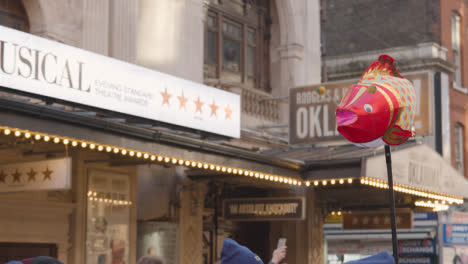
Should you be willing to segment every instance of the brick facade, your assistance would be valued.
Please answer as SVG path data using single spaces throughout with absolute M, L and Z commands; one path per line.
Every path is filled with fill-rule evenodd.
M 389 0 L 327 0 L 322 2 L 322 31 L 324 50 L 324 58 L 331 58 L 341 56 L 347 56 L 357 53 L 390 49 L 400 47 L 410 47 L 430 42 L 438 44 L 447 51 L 445 61 L 439 62 L 447 66 L 444 71 L 448 72 L 450 76 L 449 88 L 450 104 L 450 154 L 452 163 L 455 167 L 455 124 L 461 124 L 464 128 L 463 134 L 464 146 L 464 174 L 468 179 L 468 146 L 467 141 L 468 135 L 466 127 L 468 120 L 467 110 L 468 104 L 468 43 L 466 39 L 468 35 L 468 21 L 467 17 L 468 11 L 468 5 L 466 1 L 460 0 L 427 0 L 411 1 Z M 452 70 L 456 68 L 453 63 L 452 42 L 452 16 L 455 12 L 460 18 L 461 87 L 454 87 Z M 330 77 L 343 72 L 360 72 L 368 65 L 367 61 L 359 65 L 355 62 L 340 68 L 327 64 L 327 70 Z M 404 55 L 399 62 L 400 69 L 406 69 Z M 424 59 L 420 62 L 414 61 L 409 64 L 424 64 Z
M 440 43 L 441 36 L 440 29 L 440 0 L 434 0 L 404 1 L 399 0 L 327 0 L 325 3 L 326 7 L 322 7 L 322 29 L 325 42 L 325 47 L 324 51 L 326 56 L 334 56 L 366 51 L 385 49 L 393 47 L 413 45 L 425 42 L 433 42 Z
M 467 34 L 466 30 L 468 26 L 468 20 L 466 16 L 468 13 L 468 6 L 465 1 L 457 0 L 453 0 L 449 1 L 442 1 L 441 10 L 441 37 L 442 45 L 448 49 L 447 59 L 452 62 L 452 47 L 451 24 L 451 17 L 454 12 L 460 15 L 460 38 L 462 74 L 462 88 L 468 87 L 468 43 L 466 40 Z M 468 95 L 458 90 L 453 88 L 453 74 L 450 79 L 451 88 L 450 91 L 450 108 L 451 130 L 451 145 L 455 146 L 455 127 L 457 123 L 461 124 L 464 128 L 464 151 L 465 177 L 468 177 L 467 170 L 468 159 L 467 146 L 467 132 L 466 127 L 468 115 L 466 109 L 468 106 Z M 455 166 L 455 148 L 453 146 L 451 150 L 452 160 L 452 165 Z

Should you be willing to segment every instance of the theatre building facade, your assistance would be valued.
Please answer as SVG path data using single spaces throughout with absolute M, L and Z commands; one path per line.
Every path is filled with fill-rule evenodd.
M 313 192 L 301 178 L 299 164 L 264 155 L 263 150 L 286 147 L 285 126 L 287 118 L 285 114 L 287 87 L 317 83 L 320 78 L 320 63 L 311 62 L 320 61 L 318 36 L 319 32 L 318 3 L 303 1 L 68 1 L 57 2 L 0 0 L 0 197 L 1 201 L 0 230 L 0 262 L 40 255 L 54 256 L 65 263 L 135 263 L 140 256 L 153 255 L 162 257 L 166 263 L 214 263 L 218 260 L 223 238 L 232 237 L 253 249 L 267 261 L 280 236 L 287 236 L 291 254 L 288 261 L 299 263 L 314 263 L 324 257 L 321 231 L 321 214 Z M 290 67 L 288 76 L 281 75 L 286 66 Z M 305 20 L 296 15 L 299 10 L 304 13 Z M 307 235 L 317 232 L 311 240 Z

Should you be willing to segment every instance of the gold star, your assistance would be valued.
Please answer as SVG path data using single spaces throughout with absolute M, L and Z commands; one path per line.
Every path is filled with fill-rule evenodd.
M 32 167 L 30 171 L 26 173 L 28 177 L 28 182 L 33 181 L 37 180 L 35 178 L 35 174 L 36 176 L 37 172 L 33 170 L 33 169 Z
M 200 97 L 197 97 L 199 98 L 195 101 L 194 101 L 196 105 L 196 112 L 198 112 L 202 113 L 202 107 L 204 103 L 200 100 Z
M 375 216 L 373 219 L 373 224 L 375 225 L 379 224 L 380 221 L 378 216 Z
M 51 180 L 51 173 L 52 175 L 53 171 L 49 170 L 47 166 L 46 169 L 46 170 L 42 172 L 44 176 L 44 180 L 43 178 L 44 181 L 48 179 Z
M 219 107 L 219 106 L 216 105 L 214 99 L 212 104 L 210 104 L 211 112 L 210 117 L 214 115 L 215 116 L 217 116 L 216 112 Z
M 2 169 L 0 172 L 0 182 L 6 183 L 5 182 L 5 178 L 7 177 L 7 173 L 6 175 Z
M 370 218 L 366 216 L 364 217 L 362 222 L 364 223 L 362 224 L 368 224 L 370 219 L 368 219 Z
M 186 111 L 186 104 L 188 100 L 188 99 L 184 97 L 184 94 L 182 90 L 182 94 L 183 95 L 179 96 L 178 97 L 180 104 L 179 109 L 180 109 L 184 108 Z
M 228 104 L 226 108 L 224 108 L 226 114 L 225 119 L 231 119 L 232 109 L 231 110 L 229 105 Z
M 20 182 L 20 179 L 21 173 L 18 172 L 18 169 L 16 169 L 15 173 L 12 174 L 13 178 L 13 182 Z
M 390 217 L 386 216 L 384 219 L 384 224 L 390 224 L 390 219 L 391 221 Z
M 169 106 L 170 105 L 169 100 L 172 95 L 167 92 L 167 88 L 166 87 L 164 92 L 161 92 L 161 94 L 163 97 L 163 103 L 162 103 L 163 105 L 166 104 Z
M 397 216 L 396 219 L 396 224 L 401 224 L 402 220 L 403 219 L 399 216 Z

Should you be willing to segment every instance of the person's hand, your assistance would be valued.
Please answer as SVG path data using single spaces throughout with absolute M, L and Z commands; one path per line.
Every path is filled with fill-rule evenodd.
M 270 262 L 274 264 L 279 264 L 286 256 L 286 251 L 287 247 L 285 245 L 284 247 L 278 248 L 273 251 L 273 253 L 272 258 Z

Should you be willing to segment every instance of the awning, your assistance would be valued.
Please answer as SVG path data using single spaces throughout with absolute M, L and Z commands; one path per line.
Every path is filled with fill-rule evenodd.
M 425 190 L 441 195 L 448 194 L 459 197 L 468 198 L 468 180 L 451 166 L 447 161 L 431 148 L 426 145 L 422 144 L 394 151 L 392 153 L 392 163 L 394 183 L 396 184 L 395 191 L 399 191 L 420 196 L 420 191 Z M 382 154 L 364 159 L 362 174 L 368 182 L 372 181 L 372 185 L 376 187 L 386 183 L 385 156 Z M 439 197 L 430 196 L 426 198 L 438 199 Z M 409 186 L 412 188 L 406 188 L 403 186 Z
M 9 97 L 0 98 L 0 125 L 1 133 L 5 136 L 14 136 L 66 145 L 70 147 L 82 148 L 106 152 L 131 158 L 140 159 L 142 163 L 157 163 L 179 165 L 229 175 L 236 175 L 274 184 L 284 184 L 292 186 L 299 186 L 303 184 L 299 170 L 299 165 L 270 157 L 257 153 L 219 143 L 170 132 L 166 129 L 162 129 L 148 124 L 144 126 L 128 123 L 117 115 L 113 116 L 109 113 L 100 113 L 69 110 L 71 108 L 59 104 L 45 105 L 43 101 L 26 97 L 19 100 Z
M 303 177 L 307 185 L 324 190 L 323 194 L 338 201 L 352 195 L 349 199 L 366 194 L 372 195 L 364 189 L 360 188 L 360 193 L 352 194 L 345 188 L 354 189 L 358 185 L 346 185 L 347 179 L 352 179 L 361 187 L 368 187 L 368 189 L 383 190 L 388 189 L 384 151 L 383 147 L 377 148 L 360 148 L 350 145 L 339 145 L 327 147 L 317 148 L 307 147 L 267 151 L 270 156 L 302 164 L 303 170 Z M 454 169 L 437 153 L 428 146 L 413 142 L 397 146 L 392 146 L 392 165 L 394 176 L 394 189 L 397 193 L 411 195 L 423 200 L 418 200 L 416 206 L 429 207 L 439 210 L 445 210 L 448 203 L 463 203 L 463 199 L 468 197 L 468 181 Z

